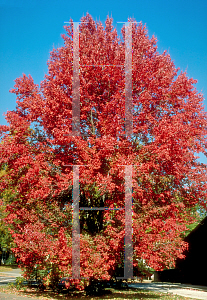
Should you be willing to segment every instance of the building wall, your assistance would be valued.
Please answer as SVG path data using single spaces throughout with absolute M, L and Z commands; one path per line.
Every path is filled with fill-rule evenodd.
M 154 282 L 168 282 L 187 283 L 197 285 L 203 285 L 207 286 L 207 216 L 184 240 L 189 243 L 189 249 L 185 252 L 186 258 L 184 259 L 178 259 L 176 263 L 176 268 L 162 271 L 154 273 Z

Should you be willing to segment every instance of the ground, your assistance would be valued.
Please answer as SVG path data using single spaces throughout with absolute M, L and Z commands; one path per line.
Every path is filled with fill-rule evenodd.
M 84 299 L 112 299 L 137 299 L 150 300 L 154 299 L 161 300 L 185 300 L 193 298 L 184 297 L 176 295 L 169 294 L 156 292 L 153 291 L 141 290 L 134 288 L 130 288 L 126 290 L 107 289 L 108 294 L 101 296 L 97 297 L 85 296 L 82 292 L 78 295 L 72 294 L 68 295 L 60 294 L 56 294 L 51 291 L 42 292 L 38 292 L 34 289 L 30 289 L 17 291 L 16 289 L 12 289 L 7 287 L 0 287 L 0 299 L 3 300 L 42 300 L 52 300 L 75 299 L 79 300 Z
M 107 289 L 108 294 L 102 296 L 92 297 L 90 296 L 86 297 L 84 293 L 65 295 L 67 294 L 58 294 L 51 291 L 39 292 L 35 289 L 29 289 L 25 287 L 24 289 L 18 291 L 13 285 L 13 287 L 6 284 L 0 285 L 0 300 L 53 300 L 76 299 L 119 299 L 129 299 L 158 300 L 169 300 L 200 299 L 207 300 L 207 287 L 203 287 L 188 285 L 165 283 L 151 283 L 150 281 L 146 281 L 143 283 L 135 283 L 129 284 L 129 289 L 120 290 L 112 289 Z M 2 277 L 2 282 L 9 276 L 17 277 L 19 277 L 21 273 L 21 270 L 16 268 L 0 267 L 0 280 Z

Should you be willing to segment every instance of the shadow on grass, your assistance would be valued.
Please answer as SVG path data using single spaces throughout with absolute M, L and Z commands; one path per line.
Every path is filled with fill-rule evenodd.
M 13 269 L 19 269 L 18 266 L 19 265 L 8 265 L 8 267 L 11 267 Z
M 33 290 L 21 292 L 21 294 L 25 296 L 40 297 L 45 297 L 49 299 L 55 299 L 59 300 L 68 299 L 146 299 L 144 300 L 151 299 L 163 299 L 163 295 L 159 295 L 158 293 L 150 291 L 139 290 L 131 288 L 125 289 L 116 290 L 111 288 L 112 289 L 106 289 L 104 294 L 100 295 L 88 296 L 86 296 L 84 292 L 76 292 L 62 293 L 60 294 L 47 290 L 43 292 L 39 291 L 33 289 Z

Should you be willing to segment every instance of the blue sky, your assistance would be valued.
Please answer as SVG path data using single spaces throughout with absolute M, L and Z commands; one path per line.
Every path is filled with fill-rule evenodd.
M 114 24 L 120 34 L 121 24 L 116 22 L 126 22 L 129 16 L 146 24 L 150 38 L 154 34 L 158 40 L 158 52 L 168 51 L 176 67 L 180 67 L 182 71 L 187 71 L 188 76 L 198 80 L 196 86 L 198 91 L 203 93 L 206 100 L 207 92 L 207 53 L 206 49 L 207 43 L 207 0 L 201 0 L 194 1 L 190 0 L 142 0 L 124 1 L 120 0 L 114 1 L 98 1 L 44 0 L 0 0 L 0 124 L 7 124 L 2 114 L 7 111 L 15 109 L 16 103 L 15 95 L 8 92 L 14 85 L 14 80 L 19 77 L 24 73 L 33 77 L 35 83 L 39 84 L 43 80 L 44 76 L 47 72 L 47 61 L 49 58 L 49 52 L 55 47 L 63 45 L 63 41 L 60 35 L 65 32 L 63 27 L 65 22 L 71 18 L 75 21 L 80 21 L 80 18 L 87 13 L 91 14 L 94 20 L 100 20 L 104 25 L 107 15 L 112 16 Z M 201 161 L 207 164 L 207 159 L 201 155 Z M 206 103 L 204 100 L 205 109 L 207 112 Z

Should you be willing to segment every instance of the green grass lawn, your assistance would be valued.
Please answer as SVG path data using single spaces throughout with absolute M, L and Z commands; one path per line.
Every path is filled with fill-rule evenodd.
M 184 297 L 170 294 L 166 294 L 149 291 L 143 290 L 133 289 L 131 288 L 123 290 L 109 289 L 107 289 L 107 294 L 103 296 L 85 296 L 83 292 L 81 292 L 77 294 L 72 294 L 68 295 L 64 294 L 58 294 L 48 290 L 49 291 L 39 292 L 34 289 L 27 289 L 18 291 L 14 288 L 8 286 L 4 287 L 0 286 L 0 292 L 11 293 L 11 294 L 22 295 L 32 297 L 36 297 L 40 299 L 41 300 L 51 300 L 78 299 L 78 300 L 85 299 L 112 299 L 130 299 L 157 300 L 183 300 L 185 299 L 192 300 L 192 298 Z
M 16 269 L 19 267 L 17 265 L 11 266 L 7 265 L 9 266 L 2 265 L 4 266 L 0 266 L 0 272 L 9 271 L 13 271 L 11 270 Z

